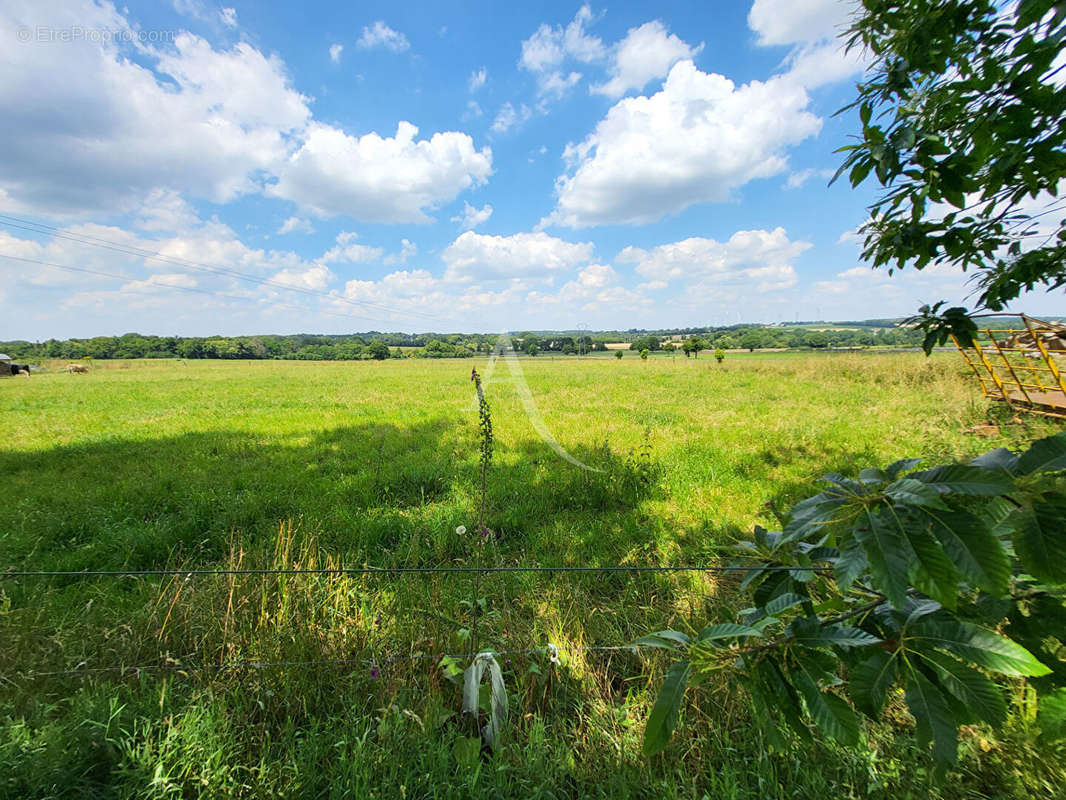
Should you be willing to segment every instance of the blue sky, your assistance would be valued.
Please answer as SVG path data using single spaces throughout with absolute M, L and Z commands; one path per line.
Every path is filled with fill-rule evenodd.
M 819 318 L 848 319 L 908 314 L 925 301 L 965 299 L 965 277 L 950 270 L 907 271 L 892 278 L 861 266 L 854 232 L 874 194 L 826 183 L 857 120 L 834 112 L 851 98 L 863 65 L 860 53 L 845 54 L 834 37 L 850 7 L 834 0 L 577 4 L 419 3 L 131 3 L 125 7 L 80 0 L 47 4 L 2 0 L 0 28 L 11 41 L 0 52 L 0 98 L 5 109 L 0 172 L 0 339 L 142 333 L 191 335 L 382 330 L 492 331 L 501 329 L 674 327 Z M 1038 293 L 1018 304 L 1029 313 L 1062 313 L 1059 297 Z

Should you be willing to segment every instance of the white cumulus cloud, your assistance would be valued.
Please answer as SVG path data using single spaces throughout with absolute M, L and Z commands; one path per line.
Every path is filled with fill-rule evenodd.
M 183 32 L 170 44 L 156 48 L 137 44 L 139 59 L 130 59 L 115 41 L 78 40 L 55 47 L 30 45 L 6 48 L 0 76 L 0 105 L 5 109 L 0 141 L 5 163 L 0 189 L 19 208 L 55 215 L 130 210 L 148 193 L 163 186 L 219 203 L 261 189 L 259 176 L 285 158 L 290 138 L 300 133 L 311 116 L 306 97 L 293 89 L 283 62 L 242 41 L 227 49 L 215 49 L 206 39 Z M 0 27 L 16 31 L 21 25 L 126 31 L 132 27 L 112 6 L 77 1 L 64 4 L 10 3 L 0 13 Z
M 462 213 L 456 216 L 451 218 L 451 222 L 458 222 L 463 229 L 470 230 L 486 222 L 491 216 L 493 212 L 493 208 L 491 204 L 486 204 L 480 209 L 470 205 L 468 202 L 464 202 L 464 208 Z
M 468 80 L 468 88 L 470 92 L 475 92 L 486 84 L 487 80 L 487 69 L 483 67 L 472 72 Z
M 296 232 L 305 233 L 309 234 L 314 232 L 314 228 L 310 220 L 295 216 L 291 216 L 285 220 L 277 232 L 280 234 L 286 234 Z
M 616 258 L 617 263 L 634 263 L 637 272 L 660 289 L 670 282 L 683 281 L 695 287 L 727 283 L 749 284 L 759 291 L 788 288 L 796 283 L 797 277 L 793 262 L 799 255 L 812 246 L 809 242 L 791 241 L 782 227 L 771 230 L 749 230 L 736 232 L 725 242 L 707 238 L 695 237 L 646 249 L 629 246 L 621 251 Z
M 404 34 L 393 29 L 381 20 L 377 20 L 373 25 L 364 27 L 361 36 L 357 41 L 357 45 L 362 48 L 367 49 L 382 47 L 396 53 L 407 51 L 411 45 Z
M 391 254 L 384 259 L 384 263 L 387 265 L 404 264 L 417 253 L 418 249 L 416 244 L 405 238 L 401 240 L 401 250 L 397 253 Z
M 324 264 L 314 264 L 302 270 L 296 269 L 284 269 L 271 276 L 272 283 L 278 284 L 299 289 L 318 291 L 325 289 L 334 278 L 333 274 Z
M 591 313 L 604 312 L 617 313 L 637 313 L 652 305 L 652 301 L 640 292 L 631 290 L 618 284 L 618 274 L 610 265 L 592 264 L 579 270 L 576 279 L 567 282 L 554 293 L 531 291 L 524 300 L 530 306 L 541 308 L 555 308 L 561 311 Z
M 500 109 L 491 126 L 492 131 L 499 133 L 504 133 L 513 128 L 522 124 L 530 119 L 533 112 L 527 105 L 523 104 L 517 110 L 510 102 L 506 102 Z
M 764 46 L 791 46 L 791 51 L 785 60 L 789 78 L 808 88 L 813 88 L 843 80 L 862 71 L 867 57 L 859 47 L 848 52 L 839 37 L 857 8 L 856 0 L 755 0 L 748 16 L 749 27 L 758 35 L 757 43 Z
M 565 74 L 561 71 L 554 71 L 543 76 L 539 82 L 539 91 L 541 95 L 560 98 L 578 83 L 582 77 L 581 73 L 574 71 Z
M 570 72 L 564 75 L 562 68 L 565 61 L 570 60 L 586 63 L 602 60 L 606 56 L 607 50 L 600 38 L 587 34 L 585 26 L 594 20 L 590 6 L 586 4 L 581 7 L 573 19 L 566 27 L 543 24 L 523 43 L 518 66 L 536 75 L 539 93 L 561 95 L 581 78 L 580 73 Z
M 425 222 L 428 211 L 451 201 L 464 189 L 485 182 L 492 171 L 491 150 L 475 148 L 469 135 L 451 130 L 415 141 L 416 128 L 402 121 L 394 137 L 370 132 L 358 137 L 338 128 L 313 122 L 308 98 L 294 89 L 284 61 L 243 41 L 225 49 L 191 33 L 179 32 L 172 43 L 153 44 L 87 37 L 57 46 L 23 46 L 8 48 L 0 74 L 0 105 L 5 109 L 0 142 L 5 158 L 0 177 L 0 206 L 11 212 L 69 218 L 106 210 L 112 214 L 135 213 L 152 192 L 224 204 L 249 193 L 295 199 L 308 212 L 383 222 Z M 134 32 L 134 26 L 109 3 L 75 0 L 56 5 L 14 0 L 0 8 L 0 27 L 17 31 L 22 26 Z M 399 40 L 377 25 L 369 27 L 370 39 L 396 47 Z M 331 57 L 339 58 L 341 45 L 331 48 Z
M 786 60 L 787 72 L 782 76 L 810 89 L 838 82 L 857 75 L 863 71 L 867 62 L 867 54 L 859 47 L 847 52 L 843 43 L 835 40 L 828 40 L 823 42 L 797 46 Z
M 738 87 L 723 75 L 702 73 L 689 59 L 677 63 L 671 70 L 660 93 L 620 100 L 582 143 L 568 146 L 564 154 L 571 170 L 556 181 L 557 207 L 541 224 L 557 224 L 577 228 L 595 225 L 627 223 L 646 225 L 697 203 L 727 200 L 733 190 L 750 181 L 780 173 L 787 168 L 786 148 L 820 132 L 821 120 L 807 109 L 809 97 L 801 85 L 776 77 L 765 82 L 753 81 Z
M 343 44 L 335 43 L 329 47 L 329 56 L 331 61 L 335 64 L 340 62 L 340 58 L 343 50 Z
M 198 224 L 199 220 L 191 207 L 177 191 L 171 189 L 160 188 L 150 191 L 140 205 L 134 217 L 134 226 L 140 230 L 172 232 L 186 230 Z
M 590 262 L 594 248 L 592 243 L 570 243 L 541 232 L 516 234 L 509 236 L 483 235 L 468 231 L 461 235 L 444 250 L 442 257 L 446 265 L 445 281 L 460 282 L 530 278 L 548 282 L 554 274 Z
M 610 79 L 604 83 L 591 87 L 591 92 L 617 98 L 631 90 L 641 90 L 651 81 L 666 76 L 673 64 L 684 59 L 691 59 L 702 50 L 703 46 L 691 47 L 675 35 L 669 33 L 660 21 L 652 21 L 629 30 L 625 38 L 615 45 L 612 51 L 609 70 Z
M 375 261 L 383 255 L 383 249 L 357 243 L 358 234 L 351 232 L 341 232 L 336 238 L 337 245 L 332 248 L 322 255 L 318 260 L 324 263 L 344 262 L 353 263 L 363 263 Z
M 758 34 L 758 44 L 763 45 L 784 45 L 835 37 L 846 24 L 856 4 L 847 0 L 754 0 L 748 15 L 748 26 Z
M 247 311 L 252 304 L 283 298 L 278 289 L 262 285 L 261 278 L 282 274 L 282 281 L 309 289 L 331 276 L 323 265 L 307 261 L 292 251 L 254 249 L 244 244 L 230 227 L 216 220 L 204 221 L 187 215 L 182 208 L 177 216 L 171 197 L 161 195 L 150 198 L 136 216 L 149 221 L 169 220 L 182 227 L 147 236 L 120 227 L 88 223 L 62 226 L 58 235 L 37 243 L 0 234 L 0 248 L 3 252 L 60 265 L 75 265 L 98 274 L 43 268 L 21 269 L 3 279 L 23 292 L 40 285 L 70 291 L 62 306 L 101 303 L 100 309 L 117 320 L 125 319 L 124 295 L 131 290 L 143 295 L 149 289 L 162 300 L 175 295 L 164 290 L 193 287 L 217 295 L 217 304 L 229 304 L 236 312 Z M 107 244 L 107 248 L 87 247 L 77 240 L 87 238 Z M 227 272 L 220 272 L 216 266 L 224 266 Z M 0 262 L 0 272 L 8 264 Z
M 184 273 L 159 273 L 143 280 L 131 281 L 124 284 L 117 290 L 121 292 L 163 288 L 192 288 L 197 286 L 196 278 Z
M 792 172 L 788 176 L 784 188 L 789 189 L 796 189 L 801 187 L 812 178 L 817 177 L 827 181 L 832 178 L 836 170 L 828 169 L 822 169 L 807 168 Z
M 274 195 L 291 200 L 320 216 L 346 215 L 367 222 L 399 223 L 406 222 L 428 222 L 430 218 L 426 212 L 452 200 L 463 190 L 486 182 L 492 171 L 492 154 L 488 146 L 477 151 L 470 136 L 459 132 L 436 133 L 431 138 L 417 140 L 418 127 L 404 121 L 399 123 L 395 137 L 384 138 L 373 132 L 356 138 L 333 126 L 313 123 L 302 146 L 279 171 L 279 182 L 269 190 Z

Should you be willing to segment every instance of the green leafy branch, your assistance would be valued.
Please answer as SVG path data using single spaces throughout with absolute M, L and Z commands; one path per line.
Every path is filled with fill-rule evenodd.
M 853 187 L 873 178 L 882 188 L 860 233 L 864 234 L 863 261 L 892 271 L 908 265 L 920 270 L 934 263 L 978 271 L 979 306 L 998 312 L 1022 293 L 1043 285 L 1050 289 L 1066 286 L 1066 222 L 1058 189 L 1066 173 L 1066 95 L 1059 86 L 1066 39 L 1066 7 L 1056 0 L 1023 0 L 1011 8 L 993 0 L 912 0 L 906 3 L 865 0 L 846 35 L 849 47 L 862 47 L 872 61 L 856 97 L 842 112 L 857 108 L 861 129 L 854 142 L 839 149 L 846 156 L 834 180 L 846 172 Z
M 900 694 L 914 720 L 918 741 L 930 745 L 940 767 L 955 762 L 959 726 L 981 722 L 1001 726 L 1008 712 L 1001 679 L 1029 679 L 1041 698 L 1038 719 L 1046 737 L 1063 736 L 1066 726 L 1066 665 L 1054 655 L 1066 636 L 1066 432 L 1037 442 L 1021 456 L 999 448 L 970 462 L 918 470 L 918 459 L 902 459 L 882 469 L 863 469 L 855 479 L 830 473 L 825 490 L 797 504 L 784 517 L 781 532 L 755 527 L 753 539 L 738 545 L 757 565 L 739 587 L 753 602 L 731 621 L 713 623 L 694 636 L 667 629 L 641 638 L 639 644 L 671 650 L 681 656 L 669 669 L 648 721 L 643 749 L 650 755 L 663 750 L 678 722 L 686 686 L 713 678 L 728 680 L 750 698 L 752 713 L 773 746 L 786 747 L 790 735 L 810 739 L 814 730 L 848 747 L 860 743 L 862 715 L 877 720 L 888 703 Z
M 913 326 L 924 333 L 922 347 L 927 356 L 936 346 L 943 346 L 952 335 L 964 347 L 973 347 L 978 331 L 976 323 L 965 307 L 952 307 L 939 314 L 941 308 L 946 302 L 941 301 L 931 306 L 925 305 L 920 307 L 919 314 L 906 319 L 903 324 Z

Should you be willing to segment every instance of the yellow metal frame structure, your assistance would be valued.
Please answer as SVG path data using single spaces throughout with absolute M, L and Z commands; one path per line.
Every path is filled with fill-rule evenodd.
M 1061 371 L 1066 367 L 1066 351 L 1049 350 L 1044 340 L 1044 335 L 1053 334 L 1066 341 L 1066 326 L 1019 314 L 998 316 L 1017 316 L 1024 327 L 997 330 L 989 328 L 980 331 L 972 347 L 963 347 L 953 335 L 952 340 L 977 378 L 985 396 L 1005 402 L 1014 410 L 1066 419 L 1066 382 Z

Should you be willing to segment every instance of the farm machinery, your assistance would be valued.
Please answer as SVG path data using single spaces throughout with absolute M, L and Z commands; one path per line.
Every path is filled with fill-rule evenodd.
M 1019 327 L 997 328 L 988 327 L 979 331 L 971 346 L 964 346 L 953 336 L 954 343 L 979 381 L 985 396 L 1007 403 L 1013 410 L 1066 419 L 1066 380 L 1062 372 L 1066 367 L 1066 325 L 1041 320 L 1023 314 L 1013 315 L 997 315 L 997 320 L 1006 317 L 1019 319 Z

